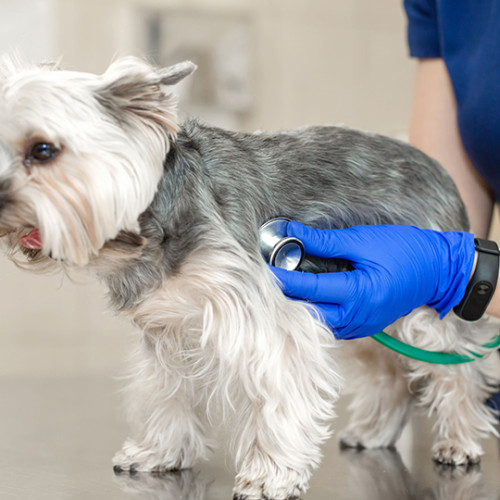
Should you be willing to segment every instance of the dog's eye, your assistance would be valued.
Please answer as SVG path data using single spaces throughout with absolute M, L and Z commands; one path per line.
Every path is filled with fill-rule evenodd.
M 27 158 L 29 160 L 34 160 L 40 162 L 45 162 L 50 160 L 54 158 L 59 153 L 59 149 L 54 145 L 50 143 L 40 142 L 36 142 L 31 148 L 28 153 Z

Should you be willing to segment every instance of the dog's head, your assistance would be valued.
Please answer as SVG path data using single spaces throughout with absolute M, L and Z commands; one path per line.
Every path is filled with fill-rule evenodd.
M 98 75 L 60 70 L 52 66 L 27 67 L 9 57 L 0 62 L 0 233 L 12 251 L 21 250 L 32 262 L 49 258 L 82 266 L 87 264 L 106 244 L 120 233 L 138 229 L 138 217 L 152 201 L 163 170 L 163 160 L 177 131 L 177 118 L 175 100 L 170 88 L 196 69 L 194 64 L 186 62 L 159 70 L 139 59 L 123 58 L 113 63 L 104 74 Z

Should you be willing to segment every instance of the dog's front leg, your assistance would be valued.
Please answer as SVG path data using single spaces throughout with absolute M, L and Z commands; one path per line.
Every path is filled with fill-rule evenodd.
M 235 430 L 237 473 L 234 490 L 234 500 L 275 500 L 298 499 L 307 489 L 312 469 L 318 466 L 321 458 L 320 447 L 329 436 L 329 423 L 333 416 L 333 405 L 337 397 L 339 386 L 339 378 L 333 362 L 331 334 L 311 318 L 304 306 L 279 298 L 266 312 L 259 325 L 251 331 L 246 331 L 246 349 L 240 353 L 233 353 L 232 359 L 238 361 L 239 385 L 244 397 L 237 416 L 238 424 Z
M 148 341 L 144 341 L 137 354 L 128 389 L 128 402 L 129 416 L 138 440 L 127 439 L 122 448 L 113 459 L 114 471 L 150 471 L 159 472 L 186 469 L 202 459 L 206 459 L 211 447 L 205 435 L 205 420 L 202 413 L 196 411 L 194 381 L 181 375 L 178 370 L 168 365 L 165 354 L 161 352 L 161 346 L 155 345 Z

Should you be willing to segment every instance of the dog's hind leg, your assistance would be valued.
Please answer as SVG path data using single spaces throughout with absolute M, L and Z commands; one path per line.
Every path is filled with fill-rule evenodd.
M 190 467 L 197 462 L 208 457 L 211 447 L 205 435 L 206 420 L 202 412 L 196 412 L 196 389 L 191 380 L 183 377 L 165 365 L 154 346 L 144 341 L 132 373 L 127 395 L 129 414 L 129 419 L 134 427 L 134 432 L 138 437 L 137 441 L 126 439 L 122 449 L 112 458 L 115 472 L 127 471 L 131 472 L 138 471 L 160 472 L 185 469 Z
M 351 413 L 348 427 L 340 434 L 341 446 L 348 448 L 380 448 L 393 446 L 399 437 L 409 416 L 412 404 L 412 399 L 400 360 L 384 347 L 379 345 L 371 339 L 351 341 L 344 347 L 348 354 L 349 363 L 343 371 L 347 381 L 346 385 L 348 392 L 353 392 L 353 399 L 349 406 Z
M 420 395 L 420 402 L 430 408 L 436 415 L 435 429 L 437 433 L 432 451 L 434 460 L 440 463 L 452 465 L 462 465 L 478 463 L 483 452 L 480 442 L 483 438 L 495 433 L 495 419 L 491 411 L 484 403 L 487 396 L 484 385 L 484 380 L 474 364 L 458 366 L 437 366 L 427 367 L 428 372 L 427 382 Z
M 436 417 L 435 428 L 437 434 L 433 448 L 433 456 L 436 462 L 453 465 L 461 465 L 478 462 L 483 452 L 480 441 L 490 435 L 497 435 L 495 415 L 484 403 L 493 389 L 492 384 L 498 379 L 497 367 L 495 357 L 486 357 L 469 363 L 454 365 L 441 365 L 408 360 L 409 368 L 407 376 L 413 387 L 418 387 L 418 403 L 429 408 L 429 413 L 435 412 Z M 400 333 L 406 342 L 433 351 L 447 351 L 454 350 L 460 354 L 470 354 L 467 345 L 483 344 L 498 332 L 498 323 L 490 321 L 486 318 L 473 323 L 467 323 L 451 313 L 441 320 L 435 312 L 428 308 L 422 308 L 402 319 Z

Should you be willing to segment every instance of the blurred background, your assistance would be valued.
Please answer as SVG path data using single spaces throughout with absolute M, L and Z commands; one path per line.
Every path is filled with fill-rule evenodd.
M 406 24 L 401 1 L 386 0 L 8 0 L 0 0 L 0 49 L 2 53 L 16 50 L 30 61 L 60 60 L 63 68 L 102 73 L 114 58 L 130 54 L 148 57 L 162 66 L 190 58 L 200 67 L 178 90 L 183 114 L 195 115 L 210 123 L 239 130 L 280 129 L 313 124 L 338 124 L 404 138 L 407 128 L 415 63 L 408 58 L 405 34 Z M 7 379 L 17 377 L 60 377 L 88 374 L 118 375 L 123 367 L 131 337 L 138 334 L 129 322 L 115 316 L 106 308 L 105 291 L 94 278 L 71 280 L 61 275 L 46 277 L 19 270 L 5 258 L 0 257 L 0 378 Z

